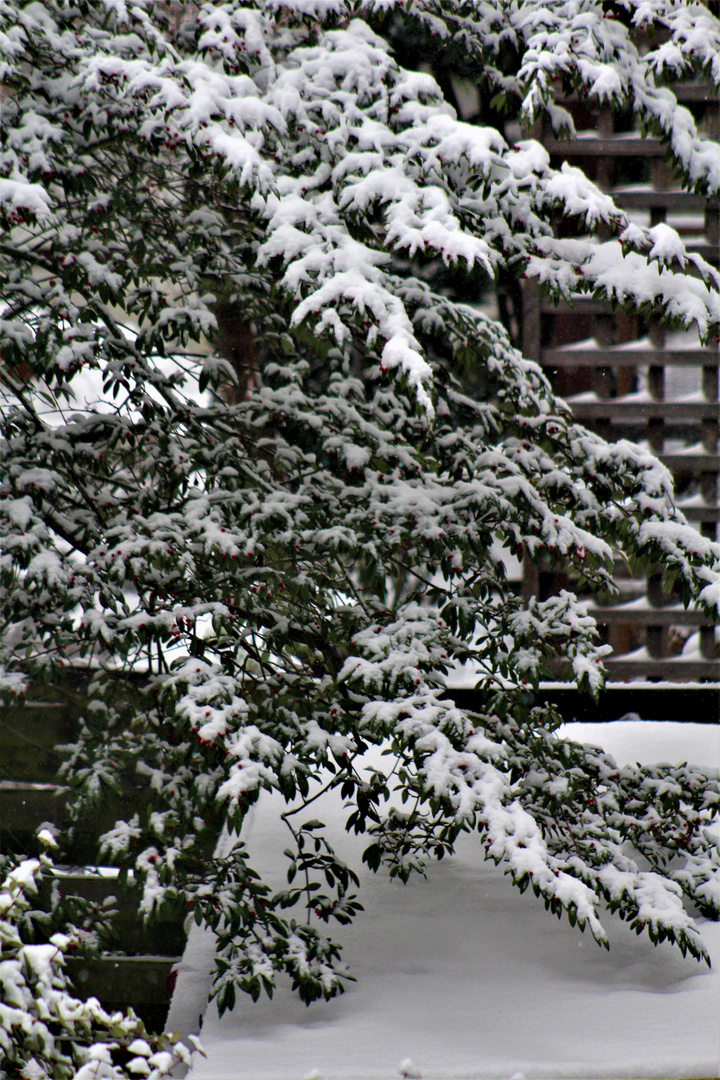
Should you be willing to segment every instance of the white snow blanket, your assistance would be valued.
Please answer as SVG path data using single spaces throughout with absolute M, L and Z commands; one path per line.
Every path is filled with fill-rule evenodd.
M 207 1000 L 212 959 L 212 938 L 195 928 L 190 935 L 168 1021 L 170 1030 L 197 1031 L 202 1012 L 201 1038 L 208 1058 L 196 1057 L 189 1080 L 397 1080 L 401 1074 L 432 1080 L 484 1080 L 586 1078 L 717 1077 L 720 1073 L 720 924 L 698 920 L 714 966 L 711 971 L 666 944 L 655 947 L 607 913 L 603 920 L 611 938 L 609 954 L 590 938 L 551 916 L 531 894 L 520 895 L 498 867 L 484 861 L 478 837 L 466 837 L 453 858 L 431 866 L 426 880 L 415 878 L 407 887 L 380 874 L 361 873 L 361 898 L 366 910 L 351 927 L 334 929 L 333 936 L 343 942 L 345 959 L 358 979 L 341 998 L 306 1007 L 283 986 L 272 1001 L 243 1001 L 221 1018 Z M 572 724 L 563 729 L 571 738 L 603 746 L 621 762 L 686 761 L 716 770 L 720 764 L 720 730 L 713 725 L 620 721 L 612 724 Z M 285 868 L 277 857 L 286 843 L 275 797 L 262 796 L 245 837 L 258 869 L 282 884 Z M 358 870 L 365 838 L 339 836 L 336 850 Z M 331 821 L 333 806 L 312 805 L 312 816 Z

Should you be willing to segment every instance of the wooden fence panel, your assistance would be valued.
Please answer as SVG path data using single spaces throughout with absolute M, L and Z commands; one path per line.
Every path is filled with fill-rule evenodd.
M 534 285 L 523 283 L 523 347 L 526 355 L 539 361 L 577 419 L 608 439 L 630 439 L 650 448 L 675 476 L 678 506 L 703 535 L 715 539 L 720 511 L 717 476 L 720 471 L 718 376 L 720 354 L 716 343 L 704 348 L 692 333 L 667 333 L 654 322 L 646 325 L 591 298 L 578 296 L 572 305 L 541 300 Z M 571 99 L 562 103 L 576 115 L 576 126 L 591 126 L 572 141 L 559 141 L 537 132 L 557 168 L 563 160 L 581 167 L 635 219 L 649 226 L 665 221 L 679 232 L 688 247 L 718 265 L 718 204 L 683 190 L 665 163 L 662 144 L 632 131 L 614 132 L 612 110 L 600 109 L 589 115 L 587 107 Z M 591 608 L 614 652 L 607 662 L 610 678 L 621 679 L 720 680 L 720 654 L 712 621 L 696 610 L 684 611 L 673 595 L 662 592 L 662 568 L 656 568 L 644 579 L 636 579 L 618 562 L 616 580 L 620 592 L 616 602 Z M 694 108 L 707 135 L 718 137 L 718 102 L 712 90 L 700 83 L 676 87 L 680 100 Z M 526 570 L 524 592 L 549 595 L 565 585 L 566 579 L 543 564 Z

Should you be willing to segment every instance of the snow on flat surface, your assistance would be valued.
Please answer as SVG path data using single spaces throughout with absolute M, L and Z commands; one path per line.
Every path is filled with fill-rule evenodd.
M 367 873 L 361 875 L 361 898 L 366 910 L 355 925 L 336 934 L 344 943 L 346 960 L 359 979 L 340 999 L 306 1008 L 282 987 L 271 1002 L 242 1002 L 221 1020 L 210 1005 L 200 1034 L 208 1059 L 197 1059 L 190 1080 L 303 1080 L 314 1074 L 326 1080 L 398 1080 L 400 1063 L 428 1080 L 551 1078 L 711 1077 L 720 1075 L 720 925 L 700 920 L 701 929 L 713 961 L 712 972 L 665 944 L 657 948 L 609 916 L 604 919 L 611 940 L 610 952 L 547 913 L 531 894 L 519 895 L 499 869 L 482 860 L 478 839 L 467 837 L 453 858 L 430 867 L 427 880 L 415 879 L 407 886 Z M 713 725 L 625 721 L 608 724 L 572 724 L 563 729 L 570 738 L 602 745 L 622 762 L 685 761 L 713 768 L 720 766 L 720 731 Z M 197 1030 L 198 1013 L 205 1009 L 213 941 L 195 928 L 190 937 L 168 1023 L 170 1029 Z M 246 838 L 258 868 L 277 879 L 285 871 L 275 853 L 287 844 L 278 819 L 279 803 L 267 796 L 257 807 Z M 365 841 L 340 835 L 337 849 L 357 867 Z M 332 806 L 310 810 L 328 822 Z

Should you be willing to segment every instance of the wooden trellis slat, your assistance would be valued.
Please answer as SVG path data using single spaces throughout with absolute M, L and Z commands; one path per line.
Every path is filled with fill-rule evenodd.
M 585 348 L 569 345 L 561 348 L 548 348 L 542 350 L 543 365 L 549 367 L 586 367 L 595 368 L 599 366 L 620 367 L 646 367 L 660 364 L 665 367 L 700 367 L 717 368 L 720 364 L 720 351 L 700 348 L 677 349 L 635 348 L 624 346 L 610 346 L 602 348 Z M 555 309 L 548 307 L 548 311 L 554 313 Z M 601 311 L 606 312 L 607 308 L 603 306 Z
M 616 623 L 646 625 L 651 618 L 653 624 L 691 626 L 712 625 L 712 621 L 702 612 L 691 608 L 687 609 L 677 605 L 669 605 L 664 607 L 636 606 L 631 604 L 607 605 L 590 605 L 587 610 L 600 624 Z
M 630 656 L 619 656 L 605 660 L 604 664 L 610 679 L 628 680 L 633 679 L 651 679 L 681 682 L 692 680 L 705 680 L 709 682 L 718 679 L 719 667 L 717 660 L 689 660 L 671 657 L 655 658 L 634 658 Z
M 720 469 L 720 455 L 716 453 L 688 452 L 680 451 L 676 453 L 669 453 L 661 452 L 657 455 L 666 467 L 675 473 L 691 473 L 695 475 L 707 473 L 717 473 Z
M 666 152 L 662 143 L 655 139 L 623 134 L 618 136 L 583 135 L 571 141 L 559 140 L 551 138 L 543 139 L 543 145 L 550 155 L 567 159 L 597 157 L 603 158 L 628 157 L 645 157 L 664 158 Z
M 610 418 L 611 412 L 611 419 L 644 421 L 648 419 L 671 419 L 680 417 L 698 421 L 705 419 L 720 419 L 720 408 L 717 403 L 708 402 L 668 401 L 659 401 L 648 399 L 637 400 L 620 398 L 592 401 L 582 400 L 576 401 L 569 397 L 566 402 L 571 406 L 573 416 L 582 421 Z
M 624 209 L 650 209 L 658 207 L 667 210 L 680 210 L 686 213 L 694 211 L 704 211 L 709 207 L 716 207 L 715 203 L 710 204 L 703 196 L 690 193 L 681 189 L 665 190 L 659 190 L 648 187 L 635 187 L 629 188 L 615 187 L 612 192 L 614 201 Z

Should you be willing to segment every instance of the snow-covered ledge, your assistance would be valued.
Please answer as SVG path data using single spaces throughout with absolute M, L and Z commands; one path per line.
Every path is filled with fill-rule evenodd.
M 392 1080 L 421 1073 L 424 1080 L 607 1078 L 708 1077 L 720 1074 L 720 924 L 698 920 L 714 966 L 710 972 L 666 944 L 655 948 L 614 919 L 604 921 L 611 941 L 610 953 L 597 947 L 592 938 L 549 916 L 531 894 L 520 895 L 491 862 L 484 862 L 477 838 L 467 837 L 454 857 L 430 868 L 427 880 L 413 880 L 409 886 L 366 872 L 361 875 L 361 898 L 366 910 L 354 926 L 334 932 L 358 981 L 339 999 L 306 1007 L 282 987 L 271 1001 L 240 1001 L 234 1012 L 221 1017 L 207 1003 L 213 947 L 211 938 L 196 928 L 190 934 L 168 1020 L 169 1029 L 197 1032 L 200 1014 L 204 1014 L 201 1035 L 208 1059 L 196 1058 L 190 1080 L 361 1080 Z M 609 724 L 567 725 L 571 737 L 600 744 L 622 762 L 685 761 L 715 769 L 720 768 L 720 728 L 701 724 L 622 721 Z M 263 795 L 245 836 L 258 868 L 277 879 L 284 871 L 268 853 L 283 850 L 277 801 Z M 340 835 L 337 848 L 357 869 L 365 839 Z M 334 808 L 313 806 L 313 814 L 330 820 Z

